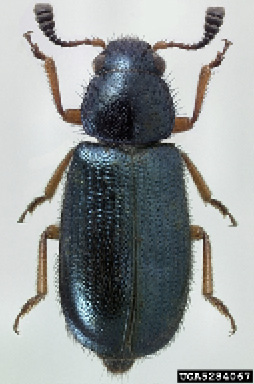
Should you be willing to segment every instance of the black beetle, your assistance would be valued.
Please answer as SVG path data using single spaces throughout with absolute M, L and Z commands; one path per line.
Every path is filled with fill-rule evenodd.
M 203 296 L 231 321 L 232 334 L 236 329 L 236 324 L 227 307 L 213 293 L 210 240 L 202 227 L 190 225 L 183 173 L 183 165 L 187 167 L 203 200 L 216 208 L 236 226 L 235 219 L 224 205 L 211 197 L 211 192 L 200 174 L 187 155 L 172 144 L 159 142 L 173 134 L 191 129 L 198 118 L 212 69 L 220 65 L 230 44 L 226 39 L 223 51 L 218 53 L 215 59 L 201 69 L 194 110 L 192 118 L 176 117 L 173 99 L 168 86 L 162 78 L 165 68 L 165 62 L 155 51 L 169 47 L 177 47 L 190 50 L 204 47 L 214 38 L 223 22 L 224 8 L 207 8 L 204 38 L 199 43 L 191 45 L 159 42 L 152 46 L 135 38 L 123 38 L 112 41 L 107 45 L 99 39 L 66 42 L 59 39 L 54 32 L 53 10 L 49 4 L 36 4 L 35 12 L 40 28 L 51 41 L 63 47 L 70 47 L 85 44 L 100 46 L 103 50 L 94 60 L 94 77 L 88 86 L 80 109 L 63 110 L 54 60 L 45 55 L 31 39 L 31 31 L 25 34 L 35 57 L 43 61 L 57 109 L 65 122 L 82 125 L 85 132 L 98 139 L 97 143 L 83 142 L 70 151 L 58 167 L 46 187 L 44 195 L 33 199 L 18 221 L 22 223 L 28 211 L 32 213 L 38 205 L 52 198 L 65 170 L 69 167 L 63 202 L 60 227 L 51 224 L 41 235 L 39 246 L 39 258 L 37 284 L 37 294 L 26 302 L 15 321 L 14 330 L 18 333 L 19 320 L 47 295 L 47 239 L 60 239 L 59 272 L 59 289 L 62 308 L 68 329 L 77 341 L 94 352 L 102 359 L 108 370 L 114 373 L 122 373 L 130 369 L 136 359 L 154 353 L 170 342 L 179 328 L 187 303 L 191 269 L 191 240 L 203 240 Z

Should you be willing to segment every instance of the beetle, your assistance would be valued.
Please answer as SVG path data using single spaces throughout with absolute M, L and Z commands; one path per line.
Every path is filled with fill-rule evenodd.
M 68 169 L 62 209 L 60 227 L 50 224 L 40 236 L 37 279 L 37 294 L 26 302 L 15 319 L 14 330 L 18 334 L 19 320 L 40 302 L 47 295 L 47 239 L 59 239 L 59 290 L 61 305 L 68 329 L 77 341 L 97 354 L 111 373 L 123 373 L 129 370 L 136 359 L 155 353 L 170 342 L 178 330 L 187 306 L 192 265 L 191 254 L 191 241 L 199 240 L 203 241 L 203 295 L 211 304 L 230 320 L 232 333 L 236 331 L 235 321 L 226 305 L 213 294 L 213 283 L 210 240 L 206 231 L 198 225 L 190 225 L 184 175 L 184 166 L 189 171 L 204 202 L 210 204 L 230 219 L 232 226 L 236 226 L 237 222 L 225 205 L 212 197 L 210 190 L 196 167 L 184 152 L 171 143 L 160 142 L 173 134 L 190 130 L 198 118 L 213 68 L 220 66 L 231 43 L 224 39 L 224 47 L 210 63 L 201 68 L 193 114 L 192 118 L 176 116 L 174 102 L 169 87 L 162 77 L 166 66 L 164 60 L 157 54 L 157 50 L 172 47 L 190 50 L 195 50 L 205 47 L 217 34 L 223 22 L 224 8 L 211 6 L 206 12 L 203 38 L 196 44 L 189 44 L 160 41 L 152 46 L 137 38 L 119 38 L 106 44 L 102 39 L 86 39 L 78 41 L 63 41 L 56 36 L 52 7 L 48 4 L 36 4 L 34 11 L 40 28 L 53 43 L 66 48 L 84 44 L 103 48 L 102 52 L 94 59 L 93 66 L 95 75 L 89 83 L 80 108 L 63 110 L 54 60 L 45 55 L 32 40 L 30 31 L 24 35 L 30 45 L 33 55 L 43 61 L 57 110 L 65 122 L 83 126 L 85 132 L 96 138 L 97 142 L 82 142 L 69 152 L 59 165 L 45 188 L 44 195 L 35 198 L 27 207 L 20 217 L 18 222 L 23 222 L 28 212 L 32 213 L 40 205 L 53 197 L 64 173 Z

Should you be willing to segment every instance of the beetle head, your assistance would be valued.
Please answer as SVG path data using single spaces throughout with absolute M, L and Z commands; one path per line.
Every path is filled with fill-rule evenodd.
M 126 71 L 131 72 L 137 72 L 141 73 L 144 72 L 162 75 L 165 69 L 165 63 L 163 59 L 153 51 L 152 47 L 147 43 L 136 38 L 122 38 L 111 42 L 106 46 L 105 50 L 96 57 L 93 63 L 93 66 L 95 74 L 99 74 L 113 71 L 122 72 Z

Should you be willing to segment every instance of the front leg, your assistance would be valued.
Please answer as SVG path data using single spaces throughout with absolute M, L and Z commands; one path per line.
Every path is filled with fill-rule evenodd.
M 225 56 L 226 51 L 232 43 L 226 39 L 224 48 L 222 52 L 218 52 L 216 58 L 207 65 L 203 66 L 200 73 L 199 78 L 197 89 L 195 102 L 193 114 L 192 118 L 186 117 L 176 117 L 175 121 L 175 125 L 172 133 L 177 133 L 185 131 L 191 129 L 197 120 L 201 110 L 207 89 L 208 84 L 210 80 L 213 68 L 220 66 Z
M 47 56 L 42 52 L 40 50 L 37 44 L 33 43 L 31 39 L 31 32 L 28 32 L 23 35 L 29 43 L 32 51 L 35 57 L 40 60 L 44 61 L 45 70 L 48 78 L 51 90 L 56 107 L 58 112 L 61 116 L 66 122 L 78 125 L 82 125 L 81 117 L 81 113 L 80 109 L 70 109 L 64 110 L 62 106 L 57 73 L 56 67 L 53 59 Z

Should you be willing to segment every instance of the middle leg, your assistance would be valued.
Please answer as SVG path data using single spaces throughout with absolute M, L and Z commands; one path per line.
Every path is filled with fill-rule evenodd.
M 44 191 L 44 195 L 34 198 L 34 200 L 29 204 L 25 210 L 21 215 L 18 221 L 18 223 L 22 223 L 24 220 L 27 213 L 33 213 L 37 206 L 42 204 L 47 200 L 51 200 L 54 195 L 59 184 L 65 171 L 68 166 L 73 155 L 74 149 L 73 149 L 68 152 L 68 153 L 58 166 L 53 175 L 49 181 Z
M 223 216 L 227 216 L 230 218 L 232 226 L 237 226 L 237 223 L 235 219 L 226 206 L 220 201 L 212 198 L 210 189 L 209 188 L 202 176 L 194 164 L 187 155 L 187 154 L 182 151 L 180 151 L 182 157 L 187 167 L 188 171 L 189 171 L 196 186 L 201 197 L 205 203 L 208 203 L 219 210 Z

